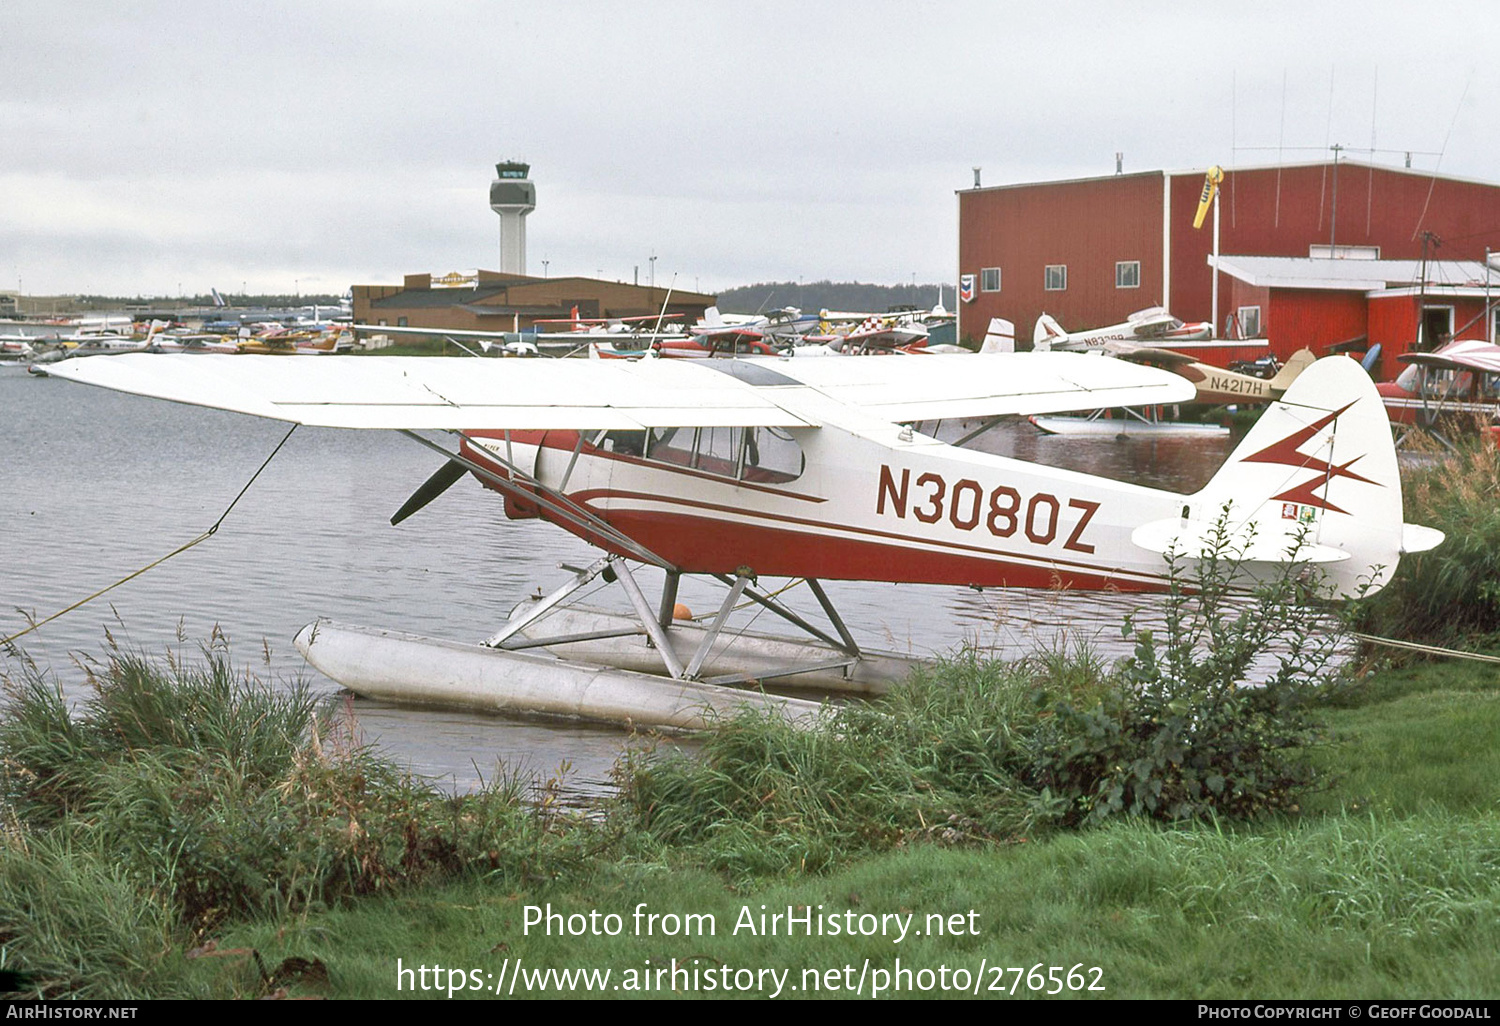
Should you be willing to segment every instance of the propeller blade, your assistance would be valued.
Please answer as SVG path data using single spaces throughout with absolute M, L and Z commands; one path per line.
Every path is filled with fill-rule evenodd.
M 437 498 L 467 473 L 467 468 L 456 460 L 449 460 L 423 483 L 391 518 L 390 523 L 395 526 Z

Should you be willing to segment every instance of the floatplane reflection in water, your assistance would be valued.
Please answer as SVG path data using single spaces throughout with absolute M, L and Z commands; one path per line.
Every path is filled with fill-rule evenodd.
M 399 701 L 689 727 L 747 702 L 777 708 L 796 722 L 815 719 L 816 703 L 727 686 L 766 680 L 875 693 L 910 670 L 911 660 L 859 647 L 818 582 L 833 579 L 900 583 L 1152 591 L 1168 587 L 1166 552 L 1202 556 L 1224 514 L 1248 578 L 1279 571 L 1289 562 L 1318 565 L 1337 594 L 1383 585 L 1403 554 L 1436 546 L 1440 532 L 1404 523 L 1398 467 L 1381 399 L 1358 364 L 1340 356 L 1313 363 L 1264 415 L 1205 488 L 1183 495 L 944 444 L 911 426 L 948 418 L 997 419 L 1058 411 L 1185 402 L 1195 395 L 1190 381 L 1155 368 L 1063 352 L 912 359 L 552 361 L 391 358 L 291 362 L 273 357 L 149 356 L 66 362 L 58 376 L 130 392 L 315 426 L 399 430 L 446 456 L 445 462 L 392 519 L 398 523 L 467 474 L 499 493 L 509 518 L 541 517 L 591 542 L 603 555 L 546 598 L 522 602 L 498 631 L 480 644 L 459 644 L 317 620 L 296 641 L 313 666 L 360 694 Z M 699 624 L 673 618 L 682 574 L 716 577 L 727 588 L 719 613 Z M 731 609 L 749 599 L 805 631 L 811 640 L 780 639 L 723 630 Z M 822 628 L 755 586 L 758 577 L 804 578 L 827 619 Z M 623 589 L 633 618 L 572 607 L 567 599 L 600 578 Z M 645 564 L 664 573 L 660 599 L 654 606 L 637 580 Z

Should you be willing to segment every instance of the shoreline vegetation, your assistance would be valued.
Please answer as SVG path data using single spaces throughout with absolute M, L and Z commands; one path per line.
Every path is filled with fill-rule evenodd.
M 844 706 L 812 733 L 750 715 L 724 724 L 693 758 L 637 752 L 620 762 L 617 795 L 581 812 L 558 802 L 558 780 L 536 784 L 503 774 L 476 793 L 454 796 L 397 772 L 303 689 L 265 686 L 236 671 L 223 647 L 209 644 L 195 660 L 110 649 L 87 681 L 89 698 L 71 709 L 56 682 L 15 658 L 0 730 L 0 985 L 10 996 L 102 999 L 264 997 L 485 997 L 508 985 L 532 996 L 588 996 L 586 980 L 522 976 L 520 969 L 613 972 L 601 996 L 770 995 L 845 996 L 862 969 L 914 996 L 1043 996 L 1058 965 L 1067 996 L 1185 998 L 1495 998 L 1500 984 L 1500 691 L 1488 666 L 1367 649 L 1337 668 L 1332 660 L 1343 628 L 1499 653 L 1500 453 L 1477 445 L 1407 475 L 1407 518 L 1448 532 L 1444 546 L 1404 561 L 1394 585 L 1349 607 L 1337 630 L 1295 577 L 1271 583 L 1247 601 L 1230 594 L 1234 552 L 1198 566 L 1188 589 L 1164 595 L 1168 626 L 1157 636 L 1122 623 L 1137 651 L 1113 666 L 1078 647 L 1001 665 L 962 652 L 876 703 Z M 1269 677 L 1251 670 L 1267 649 L 1279 653 Z M 743 969 L 761 974 L 750 988 L 729 985 Z M 921 934 L 890 934 L 906 918 Z

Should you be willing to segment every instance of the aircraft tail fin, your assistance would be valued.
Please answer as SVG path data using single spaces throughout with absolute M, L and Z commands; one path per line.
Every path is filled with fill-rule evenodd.
M 1050 351 L 1054 342 L 1068 338 L 1067 333 L 1051 315 L 1044 312 L 1038 318 L 1034 327 L 1033 340 L 1033 351 L 1043 352 Z
M 984 340 L 979 352 L 984 354 L 995 353 L 1015 353 L 1015 327 L 1013 322 L 999 317 L 993 317 L 990 321 Z
M 1294 353 L 1271 380 L 1270 387 L 1277 393 L 1283 393 L 1302 372 L 1317 359 L 1310 349 L 1304 348 Z
M 1161 553 L 1171 550 L 1190 558 L 1209 550 L 1221 529 L 1227 531 L 1225 557 L 1242 559 L 1246 573 L 1271 572 L 1289 563 L 1319 563 L 1336 595 L 1353 596 L 1366 587 L 1372 593 L 1389 581 L 1403 553 L 1427 550 L 1442 541 L 1442 532 L 1404 523 L 1400 476 L 1388 419 L 1374 384 L 1354 360 L 1330 356 L 1306 367 L 1279 401 L 1271 404 L 1211 481 L 1197 494 L 1184 497 L 1183 516 L 1138 527 L 1131 539 L 1138 545 Z

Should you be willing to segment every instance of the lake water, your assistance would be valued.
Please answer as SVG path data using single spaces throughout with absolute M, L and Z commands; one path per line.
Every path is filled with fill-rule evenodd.
M 290 639 L 317 616 L 458 640 L 477 640 L 495 631 L 520 597 L 563 583 L 558 563 L 590 563 L 598 553 L 559 529 L 536 521 L 506 521 L 494 496 L 468 479 L 397 528 L 388 517 L 436 467 L 440 457 L 396 433 L 298 429 L 211 539 L 22 639 L 18 644 L 76 695 L 83 676 L 76 663 L 105 656 L 106 630 L 120 643 L 158 654 L 227 638 L 235 663 L 274 682 L 302 676 L 331 698 L 342 690 L 305 665 Z M 281 439 L 287 424 L 155 401 L 26 374 L 23 368 L 0 364 L 0 512 L 4 557 L 0 562 L 0 638 L 48 616 L 172 551 L 211 526 Z M 1151 597 L 832 583 L 827 589 L 861 644 L 905 652 L 944 655 L 967 643 L 1001 655 L 1019 655 L 1063 640 L 1087 640 L 1105 655 L 1125 654 L 1118 629 L 1125 612 L 1150 613 Z M 494 773 L 497 760 L 543 775 L 571 763 L 571 787 L 587 792 L 602 786 L 626 736 L 619 730 L 407 709 L 357 699 L 350 705 L 365 736 L 402 764 L 462 789 Z M 1018 423 L 991 432 L 985 446 L 1006 454 L 1187 492 L 1201 485 L 1229 453 L 1230 441 L 1062 439 Z M 718 606 L 715 588 L 685 580 L 681 598 L 699 613 Z M 14 659 L 0 652 L 0 671 L 15 671 Z M 755 628 L 781 633 L 768 615 Z

